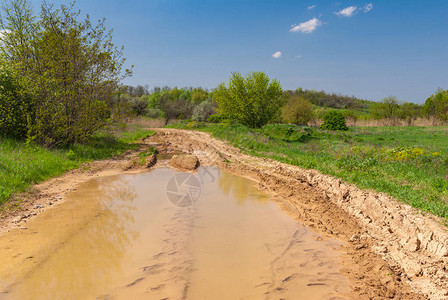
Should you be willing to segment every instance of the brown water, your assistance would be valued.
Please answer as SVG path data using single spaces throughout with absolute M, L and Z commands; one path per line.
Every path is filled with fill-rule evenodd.
M 17 229 L 0 236 L 0 298 L 11 299 L 140 299 L 328 299 L 349 291 L 345 277 L 338 272 L 339 268 L 335 241 L 320 241 L 312 232 L 283 213 L 264 193 L 257 190 L 252 181 L 209 167 L 201 167 L 198 175 L 181 175 L 172 169 L 158 168 L 144 174 L 107 177 L 89 181 L 70 194 L 65 202 L 43 213 L 26 224 L 27 229 Z M 176 193 L 175 186 L 183 180 L 190 185 L 180 185 Z M 186 207 L 174 206 L 173 202 Z

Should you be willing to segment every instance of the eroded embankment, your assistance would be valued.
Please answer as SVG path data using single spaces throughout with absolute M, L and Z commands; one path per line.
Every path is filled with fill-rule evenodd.
M 448 295 L 448 232 L 435 218 L 422 215 L 414 209 L 383 194 L 361 190 L 354 186 L 312 170 L 306 170 L 268 159 L 253 157 L 245 154 L 224 142 L 211 138 L 207 133 L 170 129 L 158 129 L 156 135 L 145 140 L 145 142 L 155 145 L 159 151 L 193 153 L 199 156 L 201 164 L 214 164 L 240 175 L 247 176 L 259 182 L 260 187 L 279 196 L 277 201 L 282 209 L 301 222 L 318 231 L 348 242 L 343 248 L 343 271 L 349 279 L 353 289 L 352 294 L 354 298 L 370 298 L 385 297 L 401 299 L 419 299 L 425 297 L 432 299 L 446 299 Z

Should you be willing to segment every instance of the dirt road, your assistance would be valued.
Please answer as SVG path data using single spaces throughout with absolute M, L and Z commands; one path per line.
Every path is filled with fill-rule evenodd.
M 250 177 L 259 183 L 259 187 L 276 195 L 279 206 L 291 216 L 318 232 L 347 242 L 343 248 L 343 271 L 351 282 L 353 298 L 370 298 L 423 299 L 448 299 L 448 232 L 436 218 L 422 215 L 415 210 L 385 195 L 369 191 L 364 191 L 336 179 L 313 170 L 306 170 L 268 159 L 249 156 L 224 142 L 210 137 L 208 133 L 171 129 L 158 129 L 157 134 L 144 141 L 153 144 L 162 152 L 183 152 L 197 155 L 202 164 L 215 164 L 239 175 Z
M 436 218 L 422 215 L 410 207 L 402 204 L 384 195 L 369 191 L 364 191 L 336 179 L 313 170 L 306 170 L 268 159 L 249 156 L 224 142 L 210 137 L 208 133 L 171 129 L 154 129 L 158 134 L 143 140 L 141 151 L 151 145 L 156 146 L 160 153 L 187 153 L 196 155 L 202 165 L 216 165 L 235 174 L 253 179 L 259 184 L 259 188 L 274 194 L 274 199 L 282 210 L 320 235 L 341 241 L 342 263 L 341 270 L 350 283 L 351 291 L 347 298 L 360 299 L 379 299 L 384 298 L 407 299 L 448 299 L 448 232 Z M 137 156 L 138 151 L 127 153 L 118 158 L 106 161 L 93 162 L 80 169 L 68 172 L 64 175 L 35 186 L 32 193 L 24 196 L 25 201 L 21 211 L 16 211 L 0 221 L 0 233 L 12 227 L 26 227 L 26 220 L 42 211 L 57 205 L 64 200 L 64 195 L 79 184 L 91 178 L 106 175 L 139 172 L 144 171 L 145 167 L 128 170 L 129 161 Z

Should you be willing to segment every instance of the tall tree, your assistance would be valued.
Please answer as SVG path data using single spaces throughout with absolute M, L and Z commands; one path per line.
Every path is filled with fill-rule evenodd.
M 80 11 L 75 11 L 73 5 L 61 5 L 59 9 L 44 1 L 38 18 L 33 15 L 28 0 L 4 1 L 2 9 L 3 13 L 0 23 L 3 33 L 0 46 L 0 54 L 11 62 L 26 82 L 26 86 L 32 96 L 34 104 L 34 122 L 28 127 L 28 139 L 48 145 L 57 145 L 83 141 L 106 123 L 107 119 L 113 115 L 117 104 L 114 100 L 114 95 L 119 86 L 120 81 L 124 76 L 129 75 L 129 71 L 122 72 L 123 63 L 122 50 L 117 48 L 112 42 L 112 31 L 107 31 L 103 20 L 94 26 L 88 16 L 80 21 Z
M 283 105 L 285 101 L 279 81 L 275 79 L 271 81 L 267 75 L 262 72 L 253 72 L 248 74 L 245 78 L 238 72 L 233 72 L 228 85 L 222 82 L 214 92 L 214 97 L 219 107 L 219 113 L 224 115 L 230 119 L 234 119 L 243 124 L 253 128 L 258 128 L 263 126 L 276 117 L 280 109 Z
M 423 105 L 424 112 L 426 116 L 434 116 L 441 120 L 448 121 L 448 89 L 443 91 L 440 87 L 436 93 L 431 95 L 425 102 L 424 107 Z

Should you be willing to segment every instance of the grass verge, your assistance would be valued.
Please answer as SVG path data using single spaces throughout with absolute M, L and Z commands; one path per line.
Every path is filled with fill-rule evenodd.
M 430 127 L 355 127 L 346 132 L 330 132 L 304 127 L 289 125 L 272 124 L 259 129 L 252 129 L 238 125 L 185 122 L 170 126 L 175 128 L 192 129 L 211 132 L 213 136 L 227 141 L 251 155 L 271 158 L 278 161 L 308 169 L 315 169 L 323 173 L 340 178 L 361 188 L 384 192 L 399 200 L 425 212 L 429 212 L 448 219 L 448 126 Z
M 32 185 L 62 174 L 64 172 L 71 169 L 77 168 L 83 163 L 95 160 L 105 159 L 120 155 L 126 151 L 138 147 L 133 142 L 152 133 L 154 133 L 136 126 L 129 126 L 121 125 L 98 133 L 92 136 L 89 141 L 83 144 L 74 144 L 67 148 L 57 149 L 50 149 L 34 144 L 26 144 L 22 141 L 9 138 L 0 138 L 0 205 L 9 200 L 14 193 L 24 191 Z

